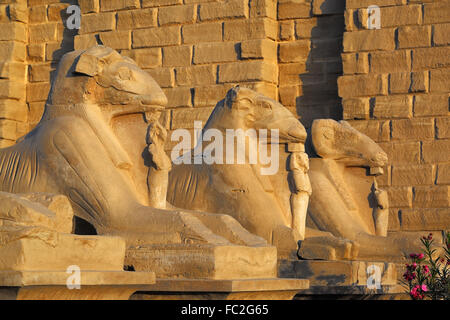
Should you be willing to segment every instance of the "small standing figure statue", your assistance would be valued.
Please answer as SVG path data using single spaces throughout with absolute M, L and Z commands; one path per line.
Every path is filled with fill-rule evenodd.
M 379 188 L 375 179 L 374 182 L 372 191 L 376 202 L 374 210 L 374 218 L 376 235 L 386 237 L 388 232 L 389 208 L 389 203 L 388 196 L 387 192 Z
M 301 237 L 300 241 L 305 239 L 306 220 L 309 198 L 312 192 L 311 186 L 308 174 L 309 166 L 309 160 L 308 156 L 305 152 L 303 144 L 297 143 L 299 144 L 288 144 L 288 151 L 290 152 L 289 169 L 291 172 L 291 184 L 293 189 L 290 197 L 290 201 L 292 218 L 292 229 L 296 230 L 300 235 Z
M 149 125 L 147 137 L 148 149 L 151 160 L 151 164 L 148 173 L 147 181 L 149 196 L 149 206 L 156 208 L 165 209 L 166 207 L 166 202 L 168 183 L 168 176 L 172 166 L 171 161 L 164 149 L 165 141 L 167 137 L 167 130 L 161 125 L 159 121 L 154 121 Z

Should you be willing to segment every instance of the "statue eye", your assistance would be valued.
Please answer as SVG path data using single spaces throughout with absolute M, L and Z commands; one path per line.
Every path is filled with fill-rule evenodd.
M 120 68 L 118 71 L 118 75 L 119 79 L 124 80 L 131 80 L 132 77 L 131 70 L 127 68 Z
M 261 107 L 263 107 L 263 108 L 271 111 L 272 110 L 272 106 L 269 102 L 265 101 L 262 101 L 261 103 Z

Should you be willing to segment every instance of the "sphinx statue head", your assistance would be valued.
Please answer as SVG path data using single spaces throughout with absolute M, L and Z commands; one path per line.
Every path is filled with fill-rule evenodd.
M 97 46 L 84 50 L 74 51 L 64 55 L 58 67 L 56 76 L 53 80 L 43 119 L 51 119 L 61 112 L 62 107 L 66 110 L 71 106 L 81 104 L 95 106 L 101 109 L 102 114 L 107 120 L 119 115 L 134 113 L 160 112 L 167 103 L 167 99 L 160 87 L 152 77 L 138 66 L 132 59 L 121 55 L 116 51 L 110 48 L 102 46 Z M 69 109 L 73 112 L 73 107 Z

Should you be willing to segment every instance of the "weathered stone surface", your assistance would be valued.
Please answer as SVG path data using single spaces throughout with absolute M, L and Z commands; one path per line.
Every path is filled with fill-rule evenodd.
M 228 18 L 247 18 L 249 14 L 249 6 L 247 0 L 228 0 L 223 2 L 214 2 L 210 3 L 200 4 L 199 18 L 203 21 L 208 20 L 214 20 Z
M 393 167 L 392 172 L 392 183 L 394 186 L 429 185 L 433 183 L 434 177 L 433 170 L 433 166 L 429 165 L 410 165 L 400 166 L 398 165 Z
M 434 139 L 435 135 L 434 122 L 432 118 L 423 118 L 419 119 L 408 119 L 392 120 L 392 140 L 411 140 Z
M 436 45 L 446 45 L 450 44 L 450 40 L 448 36 L 450 32 L 450 23 L 445 23 L 447 24 L 438 24 L 433 26 L 433 31 L 434 29 L 433 36 L 433 40 Z
M 277 72 L 276 67 L 272 64 L 260 61 L 251 61 L 247 62 L 241 62 L 225 64 L 219 65 L 218 77 L 218 81 L 222 83 L 231 82 L 247 81 L 251 81 L 260 80 L 270 82 L 276 82 L 277 76 Z
M 210 22 L 212 23 L 207 23 L 187 25 L 183 26 L 182 33 L 183 43 L 187 43 L 191 44 L 201 42 L 207 42 L 222 41 L 222 23 L 214 22 Z
M 276 61 L 278 57 L 277 52 L 277 45 L 274 41 L 267 39 L 262 39 L 260 40 L 250 40 L 241 42 L 241 57 L 245 59 L 259 58 L 271 61 Z
M 448 208 L 450 205 L 450 186 L 427 186 L 415 187 L 414 192 L 415 190 L 415 195 L 413 203 L 415 207 L 434 208 Z
M 378 52 L 370 53 L 370 71 L 373 73 L 382 73 L 397 72 L 406 71 L 410 70 L 411 66 L 411 56 L 410 51 L 406 50 L 399 51 L 398 50 L 390 52 Z
M 433 230 L 440 231 L 444 229 L 448 229 L 450 227 L 449 220 L 450 211 L 446 208 L 435 209 L 427 208 L 417 208 L 415 209 L 405 209 L 401 211 L 401 226 L 402 230 L 408 231 L 412 231 Z
M 254 39 L 263 39 L 268 38 L 273 40 L 277 39 L 278 30 L 277 23 L 270 19 L 264 18 L 257 19 L 241 20 L 232 21 L 228 21 L 224 22 L 224 28 L 223 37 L 225 41 L 238 41 Z
M 222 43 L 202 43 L 194 46 L 194 60 L 193 60 L 195 64 L 203 64 L 223 62 L 228 62 L 237 61 L 239 58 L 239 47 L 237 43 L 229 42 Z
M 450 66 L 450 47 L 434 47 L 432 48 L 420 48 L 412 50 L 412 71 L 418 71 L 428 69 L 426 70 L 437 68 L 446 67 Z
M 197 7 L 194 5 L 186 5 L 182 6 L 163 7 L 158 10 L 158 20 L 160 25 L 175 24 L 179 24 L 190 23 L 194 22 L 197 16 Z
M 398 38 L 399 48 L 429 47 L 431 44 L 431 26 L 403 26 L 398 29 Z
M 311 45 L 310 41 L 303 40 L 293 42 L 283 43 L 279 45 L 279 61 L 283 63 L 290 62 L 303 62 L 307 60 Z
M 311 8 L 311 4 L 307 2 L 289 1 L 285 1 L 287 2 L 279 3 L 278 10 L 278 20 L 297 18 L 307 18 L 310 16 Z
M 419 95 L 415 96 L 414 101 L 414 116 L 431 116 L 448 115 L 448 110 L 449 100 L 448 95 L 444 94 L 432 95 Z
M 375 104 L 373 114 L 374 117 L 379 118 L 408 118 L 412 117 L 412 96 L 408 96 L 396 95 L 397 96 L 379 97 L 375 97 Z
M 402 6 L 384 7 L 380 9 L 381 25 L 382 28 L 398 26 L 407 25 L 417 25 L 421 23 L 422 19 L 422 6 L 419 4 L 411 4 L 406 6 Z
M 428 3 L 424 4 L 424 23 L 427 24 L 433 23 L 448 22 L 448 18 L 450 14 L 450 8 L 448 5 L 448 1 L 444 0 L 445 1 L 438 1 L 434 3 Z
M 181 44 L 180 26 L 169 26 L 167 27 L 144 29 L 139 29 L 132 32 L 133 36 L 133 41 L 132 48 L 151 47 L 159 47 L 165 45 L 172 45 Z
M 117 29 L 121 30 L 125 30 L 143 28 L 153 27 L 157 25 L 157 9 L 141 9 L 139 10 L 121 11 L 117 13 Z
M 125 265 L 133 265 L 137 271 L 145 271 L 154 270 L 159 274 L 159 278 L 186 278 L 194 279 L 199 278 L 220 280 L 221 279 L 256 279 L 264 277 L 272 278 L 277 276 L 276 253 L 276 247 L 254 248 L 237 246 L 229 247 L 225 246 L 183 245 L 164 245 L 162 246 L 142 246 L 137 249 L 132 248 L 127 251 L 125 261 Z M 170 269 L 166 268 L 168 264 L 172 267 Z M 250 258 L 243 260 L 242 256 Z M 233 264 L 233 268 L 229 267 Z
M 382 29 L 380 30 L 368 30 L 349 32 L 345 32 L 344 35 L 343 42 L 344 52 L 366 51 L 377 50 L 395 50 L 395 29 Z
M 175 68 L 176 80 L 177 85 L 182 86 L 193 86 L 213 84 L 216 83 L 216 77 L 217 71 L 216 67 L 211 65 L 201 66 L 179 67 Z
M 351 97 L 355 97 L 377 95 L 383 95 L 387 94 L 387 90 L 388 80 L 386 75 L 375 75 L 371 74 L 369 75 L 363 75 L 343 76 L 338 79 L 339 96 L 343 98 Z
M 441 140 L 427 141 L 423 143 L 423 157 L 426 163 L 445 162 L 450 158 L 450 139 L 445 139 Z
M 78 34 L 84 34 L 96 32 L 107 31 L 111 31 L 115 29 L 116 21 L 116 17 L 115 13 L 109 12 L 105 13 L 95 13 L 84 15 L 81 21 L 81 27 Z

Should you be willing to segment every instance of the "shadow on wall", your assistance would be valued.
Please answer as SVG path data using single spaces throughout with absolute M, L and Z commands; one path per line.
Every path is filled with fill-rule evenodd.
M 67 20 L 70 15 L 66 13 L 66 8 L 60 11 L 61 20 L 64 26 L 63 33 L 63 37 L 61 41 L 59 49 L 55 50 L 52 55 L 52 61 L 51 66 L 52 70 L 50 75 L 50 79 L 51 83 L 56 75 L 56 69 L 60 60 L 64 54 L 74 50 L 74 38 L 78 33 L 78 29 L 69 29 L 67 26 Z M 60 0 L 60 3 L 66 3 L 70 5 L 78 5 L 78 0 Z
M 317 22 L 310 32 L 311 46 L 306 62 L 306 71 L 299 75 L 301 82 L 299 90 L 299 95 L 296 100 L 296 107 L 297 113 L 301 118 L 301 122 L 306 128 L 310 128 L 314 119 L 325 118 L 331 118 L 337 120 L 342 119 L 342 109 L 341 100 L 338 95 L 337 79 L 342 73 L 342 62 L 341 58 L 343 33 L 345 29 L 344 11 L 342 9 L 342 13 L 316 16 Z M 326 12 L 328 3 L 326 0 L 321 6 L 321 11 Z

